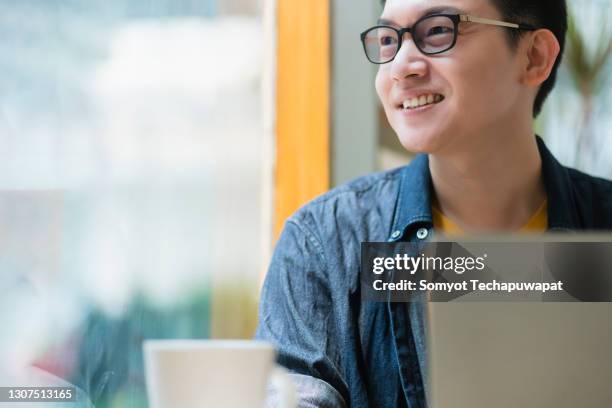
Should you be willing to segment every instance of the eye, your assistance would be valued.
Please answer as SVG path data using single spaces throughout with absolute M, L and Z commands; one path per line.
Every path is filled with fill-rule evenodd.
M 452 27 L 442 26 L 436 26 L 432 27 L 427 31 L 426 36 L 432 36 L 448 34 L 453 32 L 453 28 Z
M 390 46 L 396 44 L 397 42 L 396 38 L 393 36 L 387 35 L 379 37 L 379 41 L 381 46 Z

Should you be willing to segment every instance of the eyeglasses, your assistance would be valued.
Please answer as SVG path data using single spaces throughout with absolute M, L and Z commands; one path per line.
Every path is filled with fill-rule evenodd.
M 426 16 L 418 20 L 412 27 L 400 28 L 384 25 L 375 26 L 361 33 L 361 39 L 365 53 L 369 61 L 375 64 L 384 64 L 392 61 L 400 50 L 405 33 L 410 33 L 417 48 L 425 55 L 433 55 L 442 53 L 454 47 L 457 41 L 458 28 L 459 22 L 470 22 L 491 25 L 520 30 L 533 31 L 538 28 L 524 24 L 518 24 L 459 14 L 436 14 Z

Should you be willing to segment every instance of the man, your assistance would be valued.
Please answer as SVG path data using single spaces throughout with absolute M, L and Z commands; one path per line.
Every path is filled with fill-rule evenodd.
M 612 183 L 561 166 L 533 133 L 533 121 L 554 84 L 564 44 L 567 21 L 565 1 L 556 0 L 387 0 L 379 24 L 361 34 L 366 56 L 373 63 L 380 64 L 375 86 L 391 125 L 406 149 L 421 154 L 407 167 L 384 173 L 367 176 L 333 190 L 305 206 L 287 221 L 273 257 L 262 293 L 257 337 L 276 344 L 280 363 L 292 371 L 300 397 L 300 406 L 326 406 L 426 407 L 425 387 L 426 359 L 423 304 L 405 304 L 361 302 L 359 284 L 360 243 L 366 241 L 426 241 L 434 229 L 449 232 L 580 230 L 612 229 Z

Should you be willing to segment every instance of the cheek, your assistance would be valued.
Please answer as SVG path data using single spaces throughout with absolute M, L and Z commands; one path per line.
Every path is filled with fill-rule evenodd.
M 457 94 L 455 101 L 458 105 L 457 109 L 461 112 L 469 112 L 470 121 L 483 121 L 494 120 L 511 108 L 517 88 L 514 79 L 515 74 L 512 70 L 512 64 L 507 54 L 492 51 L 486 60 L 473 58 L 471 64 L 464 64 L 453 73 L 454 83 L 458 85 L 455 89 Z M 493 65 L 491 61 L 496 61 Z
M 384 107 L 386 107 L 391 85 L 389 74 L 383 65 L 381 66 L 378 71 L 376 75 L 375 82 L 375 88 L 378 96 Z

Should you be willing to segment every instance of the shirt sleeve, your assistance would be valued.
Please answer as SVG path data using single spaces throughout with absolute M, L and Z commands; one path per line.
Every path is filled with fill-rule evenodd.
M 261 294 L 259 314 L 259 324 L 255 338 L 273 343 L 277 350 L 278 363 L 289 370 L 296 386 L 299 407 L 344 407 L 348 398 L 348 388 L 342 376 L 340 348 L 338 344 L 340 324 L 334 312 L 334 292 L 329 279 L 323 248 L 319 239 L 311 232 L 295 221 L 290 220 L 286 224 L 274 252 Z M 267 406 L 276 406 L 274 390 L 270 390 Z

